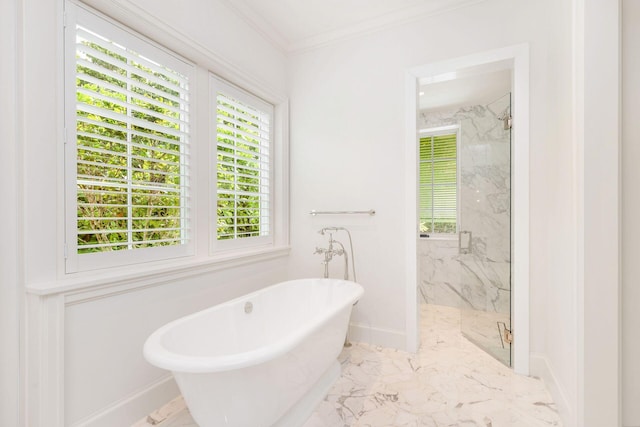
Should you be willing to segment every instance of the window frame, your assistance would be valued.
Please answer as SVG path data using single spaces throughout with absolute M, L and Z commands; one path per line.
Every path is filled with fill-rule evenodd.
M 56 208 L 57 216 L 57 282 L 67 286 L 75 286 L 90 277 L 92 282 L 105 284 L 117 277 L 152 277 L 159 268 L 168 271 L 191 271 L 194 267 L 209 271 L 287 256 L 290 250 L 289 229 L 290 214 L 289 209 L 289 99 L 276 82 L 272 84 L 243 69 L 234 66 L 184 34 L 160 21 L 148 19 L 143 10 L 114 7 L 107 5 L 98 9 L 75 0 L 65 0 L 61 6 L 60 46 L 65 52 L 59 61 L 60 127 L 56 164 L 59 173 L 56 187 L 60 198 Z M 75 209 L 67 207 L 67 157 L 65 153 L 69 133 L 64 127 L 67 98 L 67 79 L 65 59 L 67 47 L 63 36 L 73 21 L 74 8 L 78 8 L 98 16 L 127 33 L 132 33 L 163 50 L 194 65 L 195 73 L 191 94 L 192 145 L 191 150 L 191 233 L 193 246 L 190 253 L 178 256 L 164 253 L 168 247 L 152 248 L 163 254 L 143 259 L 129 257 L 122 263 L 109 263 L 96 260 L 95 264 L 81 269 L 68 258 L 71 248 L 67 243 L 77 238 L 75 234 L 67 232 L 76 220 Z M 273 105 L 272 174 L 271 243 L 248 247 L 216 247 L 211 238 L 211 202 L 216 190 L 212 185 L 211 143 L 210 74 Z M 75 82 L 72 78 L 73 95 L 70 103 L 75 104 Z M 75 168 L 75 156 L 70 166 Z
M 65 239 L 64 243 L 65 273 L 72 273 L 192 256 L 195 252 L 193 221 L 194 207 L 190 197 L 193 190 L 190 185 L 196 175 L 195 170 L 195 161 L 186 158 L 185 162 L 190 171 L 187 175 L 184 198 L 185 203 L 180 207 L 186 212 L 185 243 L 174 245 L 79 254 L 77 242 L 78 231 L 77 198 L 77 170 L 76 95 L 77 91 L 76 78 L 76 24 L 80 24 L 91 31 L 133 50 L 142 56 L 162 57 L 162 64 L 181 73 L 187 77 L 189 82 L 189 129 L 187 146 L 193 144 L 192 130 L 196 115 L 196 103 L 194 98 L 196 75 L 196 65 L 172 51 L 156 43 L 130 28 L 122 25 L 96 11 L 68 0 L 65 4 L 64 55 L 64 166 L 64 227 Z
M 214 255 L 227 251 L 236 251 L 246 249 L 273 247 L 275 240 L 276 227 L 275 214 L 275 199 L 276 185 L 275 168 L 276 164 L 275 157 L 275 146 L 277 142 L 275 137 L 276 125 L 276 119 L 275 114 L 276 106 L 249 92 L 232 84 L 210 72 L 209 76 L 210 94 L 209 98 L 210 114 L 210 144 L 212 168 L 209 172 L 211 180 L 210 215 L 210 233 L 209 237 L 210 247 L 210 253 Z M 268 115 L 270 120 L 269 133 L 269 166 L 268 177 L 269 183 L 268 220 L 268 235 L 229 239 L 218 239 L 217 226 L 218 217 L 217 212 L 218 199 L 217 160 L 217 112 L 217 98 L 219 91 L 231 97 Z
M 421 129 L 418 131 L 417 152 L 417 188 L 418 192 L 417 197 L 418 212 L 417 219 L 417 236 L 421 239 L 454 240 L 458 239 L 458 235 L 460 230 L 460 210 L 461 190 L 460 159 L 461 137 L 461 124 L 456 124 Z M 420 201 L 421 197 L 420 190 L 420 164 L 422 160 L 420 157 L 420 140 L 425 137 L 433 137 L 453 134 L 456 133 L 456 227 L 456 233 L 448 233 L 420 232 Z M 433 181 L 431 187 L 433 193 Z

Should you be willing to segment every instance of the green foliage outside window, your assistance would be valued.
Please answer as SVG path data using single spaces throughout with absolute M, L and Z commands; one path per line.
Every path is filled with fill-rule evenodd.
M 185 156 L 181 129 L 184 117 L 179 81 L 171 77 L 172 71 L 159 72 L 92 41 L 78 38 L 79 45 L 76 58 L 77 138 L 77 234 L 78 253 L 86 253 L 180 244 L 183 238 Z
M 268 121 L 264 114 L 252 109 L 236 100 L 221 94 L 218 96 L 217 133 L 217 240 L 225 240 L 260 236 L 268 233 Z

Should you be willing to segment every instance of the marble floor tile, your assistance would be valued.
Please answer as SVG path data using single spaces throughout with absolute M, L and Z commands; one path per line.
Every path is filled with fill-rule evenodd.
M 178 397 L 152 413 L 143 419 L 134 424 L 132 427 L 137 427 L 160 426 L 165 427 L 169 426 L 173 427 L 184 426 L 196 426 L 191 417 L 182 396 L 178 396 Z M 175 424 L 174 421 L 182 419 L 183 421 L 186 417 L 192 424 Z
M 417 354 L 358 343 L 344 349 L 339 358 L 342 366 L 342 375 L 303 427 L 439 427 L 443 426 L 472 427 L 535 427 L 562 426 L 554 403 L 542 382 L 538 379 L 516 375 L 511 370 L 464 338 L 460 332 L 460 314 L 456 308 L 428 305 L 422 305 L 421 310 L 421 346 Z M 186 408 L 179 410 L 182 401 L 173 401 L 169 411 L 159 410 L 133 427 L 197 427 Z

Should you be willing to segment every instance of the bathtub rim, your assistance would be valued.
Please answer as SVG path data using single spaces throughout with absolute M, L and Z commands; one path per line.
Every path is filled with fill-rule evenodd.
M 359 283 L 347 280 L 337 279 L 307 278 L 305 279 L 295 279 L 277 283 L 233 299 L 178 318 L 164 325 L 153 332 L 146 340 L 143 347 L 143 354 L 145 359 L 154 366 L 174 372 L 189 373 L 211 373 L 229 371 L 248 367 L 267 362 L 285 354 L 293 349 L 307 337 L 322 327 L 339 312 L 348 308 L 349 309 L 358 302 L 364 293 L 364 289 Z M 347 283 L 354 287 L 353 294 L 347 299 L 324 312 L 319 316 L 313 318 L 314 322 L 306 322 L 302 324 L 311 326 L 296 328 L 292 333 L 285 336 L 271 344 L 249 351 L 219 356 L 192 356 L 167 350 L 162 344 L 162 339 L 166 332 L 210 310 L 232 305 L 267 292 L 272 288 L 289 283 L 311 281 Z

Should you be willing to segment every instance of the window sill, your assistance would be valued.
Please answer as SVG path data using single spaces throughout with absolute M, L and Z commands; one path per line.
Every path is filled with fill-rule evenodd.
M 431 235 L 428 237 L 424 237 L 418 236 L 418 241 L 456 241 L 458 240 L 458 236 L 459 235 L 456 234 L 452 235 Z
M 169 263 L 139 266 L 127 269 L 120 269 L 116 272 L 105 272 L 77 273 L 55 281 L 28 284 L 26 288 L 28 294 L 40 296 L 49 296 L 59 294 L 65 294 L 67 302 L 78 301 L 155 285 L 220 270 L 239 267 L 261 261 L 269 260 L 289 256 L 290 246 L 274 248 L 264 248 L 227 254 L 222 254 L 204 259 L 177 260 Z

